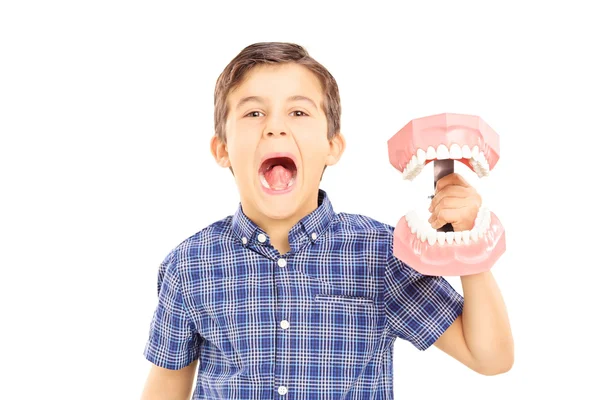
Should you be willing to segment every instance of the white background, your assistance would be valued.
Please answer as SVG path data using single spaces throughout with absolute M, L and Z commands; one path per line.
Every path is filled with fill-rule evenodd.
M 388 161 L 386 141 L 412 118 L 443 112 L 478 114 L 501 135 L 501 160 L 488 178 L 480 180 L 467 169 L 456 170 L 477 188 L 506 228 L 507 250 L 493 269 L 507 304 L 515 340 L 516 362 L 510 373 L 492 377 L 480 376 L 433 347 L 424 353 L 397 339 L 394 356 L 395 398 L 487 399 L 559 397 L 589 399 L 598 395 L 598 296 L 598 198 L 599 105 L 598 13 L 583 3 L 518 2 L 384 3 L 373 1 L 332 5 L 328 2 L 244 2 L 203 5 L 198 2 L 48 2 L 4 1 L 0 7 L 0 215 L 1 399 L 134 399 L 140 396 L 150 365 L 142 355 L 156 301 L 157 266 L 174 246 L 210 223 L 234 212 L 239 198 L 229 170 L 218 167 L 208 151 L 213 128 L 213 93 L 216 79 L 228 62 L 244 47 L 258 41 L 292 41 L 302 45 L 337 78 L 342 98 L 342 130 L 349 144 L 340 164 L 327 170 L 321 186 L 330 194 L 335 210 L 360 213 L 394 225 L 409 209 L 423 206 L 433 180 L 430 166 L 413 183 L 405 182 Z M 461 293 L 460 278 L 448 278 Z

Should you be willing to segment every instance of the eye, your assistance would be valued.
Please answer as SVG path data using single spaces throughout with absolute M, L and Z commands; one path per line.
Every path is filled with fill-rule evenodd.
M 255 115 L 258 114 L 263 114 L 259 111 L 252 111 L 245 115 L 246 116 L 258 117 L 260 115 Z M 297 116 L 307 116 L 309 115 L 300 110 L 295 110 L 297 111 L 293 111 L 293 113 L 301 113 L 300 115 L 296 114 L 294 115 Z
M 244 116 L 250 116 L 251 114 L 262 113 L 259 111 L 253 111 L 249 113 Z M 255 116 L 257 115 L 253 115 L 251 116 Z

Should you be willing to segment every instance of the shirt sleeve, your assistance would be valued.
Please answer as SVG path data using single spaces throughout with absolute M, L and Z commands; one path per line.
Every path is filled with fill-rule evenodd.
M 160 367 L 175 370 L 183 368 L 199 357 L 201 340 L 186 310 L 182 295 L 181 284 L 176 262 L 175 263 L 173 250 L 159 266 L 158 279 L 158 304 L 154 312 L 150 326 L 149 335 L 144 351 L 145 358 Z
M 447 280 L 439 276 L 430 276 L 421 274 L 397 258 L 393 253 L 392 244 L 388 248 L 388 255 L 385 276 L 385 308 L 388 327 L 394 336 L 399 337 L 410 342 L 418 349 L 423 351 L 430 347 L 462 313 L 464 302 L 463 296 L 458 293 Z

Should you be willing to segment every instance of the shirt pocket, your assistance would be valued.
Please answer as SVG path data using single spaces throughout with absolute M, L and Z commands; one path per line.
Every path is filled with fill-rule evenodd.
M 348 305 L 354 305 L 358 306 L 365 305 L 374 305 L 374 299 L 369 297 L 363 296 L 345 295 L 335 294 L 321 293 L 317 293 L 314 298 L 316 302 L 321 303 L 338 303 Z
M 313 297 L 313 305 L 310 320 L 310 344 L 305 347 L 309 349 L 308 362 L 324 366 L 335 376 L 340 378 L 338 390 L 346 388 L 360 376 L 365 365 L 375 354 L 381 333 L 378 327 L 378 309 L 374 298 L 366 296 L 317 292 Z

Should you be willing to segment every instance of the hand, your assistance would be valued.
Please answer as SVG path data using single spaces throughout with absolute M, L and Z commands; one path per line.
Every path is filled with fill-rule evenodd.
M 452 173 L 438 180 L 436 186 L 436 192 L 431 202 L 429 210 L 432 214 L 428 221 L 435 230 L 439 229 L 447 223 L 451 223 L 455 232 L 457 231 L 472 230 L 480 207 L 482 202 L 481 197 L 472 186 L 467 183 L 461 175 Z

